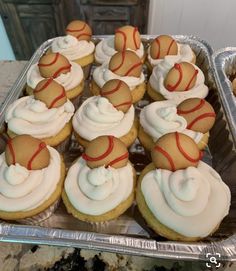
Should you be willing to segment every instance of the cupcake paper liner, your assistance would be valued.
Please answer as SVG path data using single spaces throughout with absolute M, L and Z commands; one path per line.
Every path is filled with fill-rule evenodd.
M 34 216 L 27 218 L 17 220 L 15 221 L 21 224 L 25 224 L 32 225 L 38 224 L 47 219 L 53 214 L 58 207 L 60 203 L 60 198 L 57 200 L 50 206 L 42 212 Z

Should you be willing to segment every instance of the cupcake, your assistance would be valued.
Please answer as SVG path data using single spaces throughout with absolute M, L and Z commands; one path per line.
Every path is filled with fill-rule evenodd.
M 52 211 L 60 198 L 63 186 L 65 175 L 65 166 L 61 156 L 55 149 L 47 145 L 43 142 L 28 135 L 20 135 L 8 141 L 5 152 L 0 155 L 0 219 L 13 220 L 29 219 L 30 222 L 39 222 L 52 214 Z
M 150 77 L 147 87 L 147 92 L 152 99 L 156 101 L 163 100 L 172 100 L 176 105 L 189 98 L 200 98 L 204 99 L 208 94 L 208 87 L 204 84 L 205 78 L 203 73 L 196 65 L 186 62 L 176 63 L 171 68 L 168 64 L 167 66 L 165 61 L 161 62 L 155 66 Z
M 94 60 L 94 54 L 95 46 L 91 39 L 92 35 L 92 31 L 90 27 L 83 21 L 76 20 L 71 22 L 70 22 L 66 28 L 66 36 L 63 36 L 55 38 L 52 43 L 49 51 L 55 53 L 59 53 L 63 55 L 70 61 L 75 62 L 81 66 L 84 72 L 85 78 L 87 78 L 89 74 L 90 68 Z
M 44 79 L 52 78 L 64 87 L 66 92 L 66 96 L 70 99 L 74 99 L 78 97 L 81 93 L 84 87 L 84 76 L 83 71 L 79 64 L 74 62 L 70 62 L 67 58 L 62 55 L 58 53 L 51 53 L 42 56 L 37 64 L 33 64 L 30 68 L 27 74 L 27 83 L 26 92 L 30 95 L 32 95 L 33 91 L 36 87 L 38 83 Z
M 154 67 L 161 62 L 168 62 L 166 63 L 172 66 L 176 63 L 181 62 L 190 62 L 194 64 L 195 64 L 196 60 L 196 57 L 190 46 L 187 44 L 183 44 L 178 42 L 173 38 L 171 36 L 165 35 L 161 35 L 157 37 L 150 43 L 150 45 L 147 51 L 147 59 L 146 63 L 150 71 L 152 71 L 153 67 Z
M 144 147 L 148 150 L 152 149 L 156 141 L 162 136 L 168 133 L 175 132 L 180 132 L 185 134 L 189 136 L 193 139 L 200 149 L 204 149 L 208 143 L 209 131 L 213 127 L 215 120 L 216 115 L 213 108 L 208 102 L 203 99 L 195 98 L 192 98 L 185 100 L 177 106 L 171 101 L 167 100 L 154 102 L 148 105 L 143 108 L 140 114 L 140 121 L 139 132 L 138 136 L 140 141 Z
M 83 155 L 70 167 L 66 178 L 62 195 L 62 198 L 68 212 L 80 220 L 90 222 L 102 222 L 114 219 L 122 214 L 132 205 L 134 198 L 134 190 L 136 179 L 136 174 L 131 164 L 128 159 L 129 155 L 126 147 L 120 140 L 112 136 L 101 136 L 90 142 Z
M 12 138 L 18 135 L 27 134 L 42 140 L 48 145 L 53 146 L 57 146 L 60 150 L 64 150 L 68 139 L 70 137 L 72 130 L 72 126 L 71 119 L 75 110 L 71 101 L 67 99 L 65 89 L 51 78 L 49 79 L 45 79 L 39 82 L 34 90 L 34 95 L 22 97 L 9 105 L 6 111 L 5 118 L 8 128 L 7 133 Z
M 145 53 L 143 43 L 142 45 L 140 34 L 137 27 L 129 26 L 131 25 L 127 25 L 117 29 L 114 36 L 109 38 L 106 38 L 102 40 L 96 45 L 95 52 L 95 59 L 96 63 L 101 64 L 108 64 L 110 60 L 111 57 L 118 52 L 121 52 L 125 50 L 129 50 L 134 52 L 141 59 L 142 63 L 144 63 L 145 57 Z
M 106 135 L 111 135 L 118 138 L 128 147 L 134 142 L 137 137 L 138 130 L 137 129 L 137 122 L 135 119 L 135 112 L 134 107 L 132 104 L 132 97 L 129 89 L 123 81 L 117 79 L 113 79 L 105 83 L 101 90 L 101 96 L 93 96 L 85 100 L 75 113 L 72 122 L 75 135 L 78 141 L 81 145 L 86 147 L 90 141 L 99 136 Z
M 132 97 L 132 102 L 134 103 L 142 99 L 146 89 L 145 81 L 145 77 L 142 71 L 142 63 L 140 59 L 134 52 L 126 50 L 126 51 L 116 53 L 110 60 L 109 64 L 105 64 L 96 68 L 93 74 L 93 78 L 90 87 L 90 89 L 93 95 L 99 95 L 102 87 L 108 81 L 114 79 L 118 79 L 124 81 L 129 87 L 131 91 Z
M 200 160 L 201 156 L 198 148 L 194 141 L 188 136 L 176 132 L 167 134 L 159 139 L 152 150 L 152 162 L 144 169 L 139 178 L 136 198 L 139 210 L 148 225 L 159 235 L 171 240 L 186 241 L 196 241 L 207 237 L 213 234 L 218 228 L 222 220 L 229 212 L 231 196 L 229 188 L 222 180 L 218 173 L 208 165 Z

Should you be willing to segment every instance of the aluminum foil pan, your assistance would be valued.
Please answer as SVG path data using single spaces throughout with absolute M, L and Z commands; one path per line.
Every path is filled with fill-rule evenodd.
M 228 48 L 221 49 L 215 52 L 212 57 L 213 61 L 214 74 L 216 83 L 219 90 L 220 96 L 228 121 L 233 136 L 233 140 L 236 141 L 236 98 L 233 93 L 232 88 L 231 81 L 228 79 L 232 76 L 236 77 L 236 47 L 226 47 Z
M 80 221 L 74 218 L 66 212 L 65 208 L 62 203 L 57 210 L 51 217 L 35 226 L 27 225 L 19 225 L 2 221 L 0 224 L 0 240 L 8 242 L 17 242 L 67 246 L 121 253 L 180 260 L 207 260 L 206 255 L 207 251 L 212 254 L 219 253 L 229 261 L 236 261 L 236 184 L 235 180 L 236 158 L 233 138 L 234 138 L 229 120 L 225 118 L 225 113 L 222 109 L 221 100 L 219 97 L 221 90 L 216 83 L 212 66 L 212 49 L 206 42 L 192 36 L 173 36 L 178 42 L 189 44 L 195 53 L 197 60 L 197 65 L 204 71 L 206 82 L 210 89 L 208 100 L 214 108 L 217 114 L 216 123 L 212 129 L 209 142 L 209 148 L 205 151 L 204 160 L 215 168 L 230 187 L 232 195 L 232 204 L 230 212 L 226 219 L 222 223 L 220 228 L 213 236 L 208 238 L 203 242 L 192 243 L 174 242 L 168 241 L 154 234 L 146 225 L 134 204 L 125 214 L 113 221 L 101 224 L 91 224 Z M 37 62 L 42 54 L 48 49 L 53 40 L 48 40 L 40 46 L 27 65 L 11 90 L 6 100 L 0 109 L 0 126 L 4 121 L 4 113 L 8 105 L 24 93 L 27 71 L 32 64 Z M 138 172 L 148 163 L 148 159 L 142 147 L 137 140 L 130 149 L 130 158 Z M 68 154 L 65 152 L 65 160 L 68 166 L 82 151 L 81 147 L 72 139 Z M 135 106 L 137 114 L 143 106 L 150 102 L 148 97 L 144 97 L 144 99 Z M 146 47 L 154 36 L 148 36 L 141 36 Z M 81 98 L 81 102 L 88 97 L 88 92 L 85 92 Z M 108 36 L 95 36 L 94 41 L 105 38 Z M 0 151 L 4 150 L 4 144 L 0 144 Z M 88 81 L 85 86 L 88 88 Z

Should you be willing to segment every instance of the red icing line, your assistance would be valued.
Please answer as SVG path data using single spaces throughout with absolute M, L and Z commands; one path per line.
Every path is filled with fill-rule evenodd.
M 197 75 L 198 74 L 198 70 L 195 70 L 194 74 L 193 75 L 188 84 L 184 90 L 185 91 L 187 91 L 188 90 L 190 85 L 193 80 Z
M 42 150 L 46 147 L 46 144 L 43 142 L 41 142 L 38 147 L 38 148 L 29 161 L 27 165 L 27 169 L 31 170 L 32 168 L 32 163 L 35 158 L 41 151 Z
M 59 53 L 56 53 L 55 57 L 51 63 L 46 64 L 42 63 L 38 63 L 38 66 L 41 67 L 49 66 L 55 63 L 56 63 L 57 60 L 59 56 Z
M 82 154 L 82 158 L 87 161 L 98 161 L 103 159 L 112 152 L 114 145 L 114 136 L 108 136 L 109 144 L 107 149 L 104 154 L 101 155 L 97 157 L 91 157 L 89 156 L 85 153 Z
M 171 92 L 175 91 L 176 87 L 177 88 L 181 81 L 183 76 L 181 67 L 177 62 L 174 66 L 174 68 L 178 70 L 179 72 L 179 78 L 176 84 L 172 86 L 173 85 L 168 84 L 167 87 L 167 89 Z
M 78 39 L 82 36 L 87 36 L 91 37 L 91 34 L 83 33 L 82 33 L 77 36 L 75 37 Z
M 174 40 L 171 41 L 173 42 L 171 42 L 167 51 L 167 55 L 169 55 L 170 50 L 174 42 Z
M 119 66 L 111 70 L 113 72 L 117 71 L 123 64 L 125 56 L 125 51 L 122 51 L 122 60 Z
M 138 30 L 137 26 L 136 28 L 135 26 L 133 33 L 133 38 L 136 50 L 139 48 L 137 44 L 137 42 L 135 36 L 135 35 Z
M 200 151 L 199 150 L 199 155 L 197 159 L 195 159 L 191 157 L 185 152 L 180 143 L 179 134 L 180 133 L 175 132 L 176 143 L 179 150 L 184 157 L 191 162 L 194 163 L 198 162 L 200 160 L 201 156 L 202 155 Z
M 62 67 L 55 72 L 52 77 L 55 78 L 59 75 L 59 73 L 63 71 L 64 70 L 70 69 L 71 68 L 71 64 L 70 64 L 67 66 Z
M 49 106 L 48 109 L 49 107 L 49 109 L 53 107 L 56 102 L 66 96 L 65 90 L 64 90 L 63 86 L 61 86 L 62 90 L 62 92 L 59 96 L 55 98 Z
M 190 129 L 191 129 L 194 124 L 198 121 L 205 118 L 211 117 L 215 117 L 216 115 L 215 113 L 209 112 L 210 113 L 205 113 L 195 118 L 192 122 L 188 124 L 187 128 Z
M 122 83 L 122 81 L 119 81 L 116 87 L 113 89 L 107 92 L 105 92 L 101 91 L 101 95 L 104 96 L 106 96 L 114 93 L 119 90 L 120 87 Z
M 159 146 L 155 146 L 154 148 L 155 150 L 160 152 L 161 154 L 165 156 L 169 163 L 171 167 L 171 171 L 175 171 L 176 169 L 174 163 L 174 162 L 169 154 L 163 149 Z
M 126 76 L 134 69 L 142 65 L 142 63 L 140 62 L 135 64 L 125 73 L 125 77 Z
M 67 28 L 66 31 L 71 32 L 76 32 L 84 30 L 86 26 L 86 23 L 83 23 L 85 24 L 81 27 L 83 28 L 78 29 L 74 29 L 74 30 Z
M 160 55 L 160 43 L 158 38 L 156 38 L 155 41 L 157 44 L 159 49 L 157 53 L 157 55 L 155 59 L 159 59 Z
M 127 151 L 126 153 L 122 155 L 119 157 L 118 157 L 110 162 L 106 167 L 111 166 L 112 166 L 118 162 L 123 161 L 121 160 L 125 159 L 129 157 L 129 153 Z
M 11 155 L 12 155 L 13 163 L 14 165 L 16 162 L 16 160 L 14 150 L 12 144 L 12 139 L 9 139 L 7 143 L 8 144 Z
M 126 105 L 130 105 L 133 103 L 130 101 L 129 101 L 116 105 L 114 105 L 115 108 Z
M 203 100 L 202 98 L 199 103 L 200 104 L 198 104 L 194 107 L 192 109 L 186 110 L 182 110 L 178 109 L 177 112 L 179 114 L 186 114 L 194 112 L 198 110 L 204 106 L 205 102 L 204 98 Z
M 124 40 L 124 44 L 122 50 L 123 52 L 126 48 L 126 44 L 127 38 L 126 34 L 122 31 L 118 29 L 114 32 L 119 33 L 123 36 Z
M 41 88 L 36 90 L 35 88 L 34 91 L 36 93 L 37 93 L 43 90 L 50 85 L 53 80 L 53 78 L 49 78 Z

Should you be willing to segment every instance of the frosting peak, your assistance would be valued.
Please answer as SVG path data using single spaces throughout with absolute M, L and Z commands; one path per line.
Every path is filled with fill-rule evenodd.
M 27 178 L 29 174 L 29 170 L 22 166 L 17 163 L 15 165 L 11 165 L 7 168 L 5 170 L 4 174 L 8 183 L 12 185 L 16 185 L 21 183 Z

